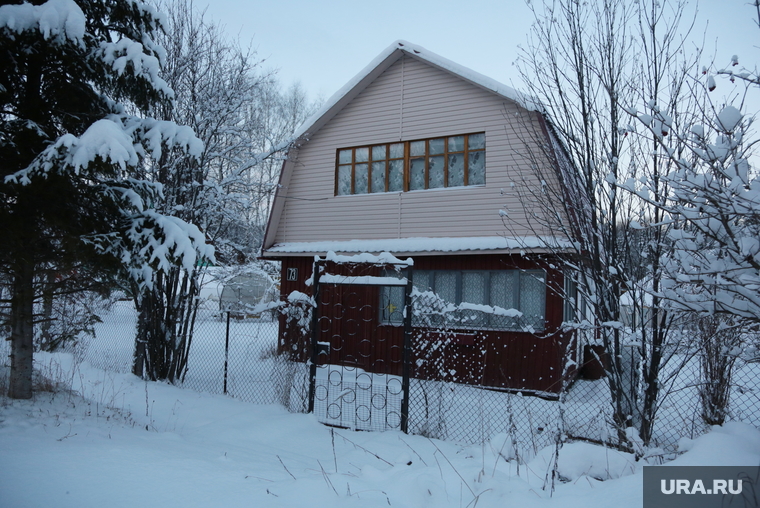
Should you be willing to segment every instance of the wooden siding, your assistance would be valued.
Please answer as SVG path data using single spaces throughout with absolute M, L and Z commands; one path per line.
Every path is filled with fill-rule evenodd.
M 405 55 L 393 64 L 306 142 L 300 149 L 292 151 L 284 172 L 265 248 L 275 243 L 362 239 L 384 239 L 418 237 L 532 236 L 551 232 L 516 226 L 525 223 L 524 207 L 512 185 L 539 187 L 526 152 L 525 142 L 544 133 L 538 117 L 513 102 L 426 63 Z M 486 132 L 486 185 L 477 186 L 364 195 L 334 196 L 336 149 L 346 147 L 458 134 L 470 132 Z M 513 229 L 507 230 L 498 211 L 505 208 L 509 211 Z M 541 155 L 537 148 L 533 155 Z
M 419 346 L 444 339 L 431 330 L 414 327 L 412 340 L 415 345 L 412 355 L 413 377 L 424 379 L 440 379 L 494 388 L 554 393 L 560 390 L 565 351 L 569 338 L 559 331 L 562 321 L 563 299 L 553 288 L 562 288 L 562 274 L 545 262 L 507 255 L 482 255 L 476 256 L 419 257 L 415 258 L 415 270 L 488 270 L 541 268 L 547 271 L 546 326 L 544 333 L 538 335 L 522 332 L 487 329 L 457 329 L 456 338 L 432 354 Z M 402 375 L 401 357 L 403 342 L 403 327 L 381 323 L 380 315 L 380 292 L 378 287 L 358 286 L 338 286 L 326 284 L 322 286 L 323 296 L 319 310 L 319 342 L 330 343 L 330 353 L 320 355 L 319 363 L 359 367 L 368 372 Z M 295 290 L 311 294 L 311 288 L 303 282 L 311 276 L 313 259 L 309 258 L 289 258 L 283 261 L 283 297 Z M 281 326 L 280 351 L 290 351 L 294 360 L 305 361 L 310 357 L 310 339 L 285 326 Z M 284 281 L 287 268 L 298 267 L 300 280 L 296 282 Z M 348 266 L 333 266 L 327 268 L 329 273 L 359 275 L 348 271 Z M 380 268 L 372 267 L 363 271 L 361 275 L 380 275 Z

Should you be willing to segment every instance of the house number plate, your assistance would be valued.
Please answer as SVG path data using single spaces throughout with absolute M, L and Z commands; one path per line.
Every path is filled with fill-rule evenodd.
M 288 281 L 298 281 L 298 268 L 287 268 L 286 279 Z

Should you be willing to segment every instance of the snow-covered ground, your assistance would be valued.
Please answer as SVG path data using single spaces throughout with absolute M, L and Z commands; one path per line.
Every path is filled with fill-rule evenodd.
M 365 507 L 467 507 L 525 506 L 580 507 L 640 507 L 642 503 L 642 462 L 636 462 L 632 456 L 586 443 L 568 443 L 560 450 L 559 473 L 563 479 L 552 494 L 546 479 L 552 462 L 553 448 L 545 448 L 525 464 L 512 460 L 506 435 L 496 436 L 489 442 L 474 447 L 396 432 L 359 432 L 327 427 L 317 422 L 314 415 L 289 413 L 279 405 L 256 405 L 220 395 L 204 394 L 164 384 L 141 381 L 132 375 L 101 371 L 64 354 L 38 356 L 40 370 L 70 386 L 73 390 L 38 391 L 32 401 L 0 400 L 0 506 L 5 507 L 250 507 L 358 506 Z M 683 453 L 669 465 L 760 465 L 760 430 L 744 424 L 730 423 L 694 440 L 682 440 Z
M 226 320 L 219 313 L 219 300 L 207 299 L 198 316 L 184 389 L 222 394 L 227 374 L 227 394 L 250 403 L 269 404 L 280 402 L 295 411 L 305 411 L 308 404 L 308 367 L 304 364 L 293 364 L 276 355 L 278 322 L 267 313 L 253 319 L 229 320 L 229 355 L 225 356 Z M 516 455 L 531 458 L 542 447 L 552 442 L 554 430 L 559 423 L 559 406 L 556 401 L 489 390 L 457 383 L 444 383 L 412 379 L 410 383 L 409 410 L 409 429 L 411 433 L 461 442 L 477 443 L 508 431 L 516 442 Z M 360 430 L 399 430 L 401 409 L 401 378 L 366 373 L 354 367 L 322 365 L 318 370 L 314 414 L 323 423 Z M 654 431 L 653 444 L 672 452 L 682 437 L 694 438 L 706 430 L 700 416 L 698 381 L 700 377 L 698 358 L 687 361 L 671 384 L 663 383 L 663 397 Z M 74 350 L 79 358 L 98 368 L 119 373 L 130 373 L 134 346 L 136 315 L 132 302 L 119 300 L 108 312 L 100 314 L 102 322 L 95 324 L 95 337 L 81 336 Z M 596 381 L 577 380 L 568 393 L 564 407 L 565 432 L 572 437 L 581 437 L 593 440 L 607 440 L 615 433 L 608 423 L 611 419 L 608 388 L 604 379 Z M 760 426 L 760 363 L 738 362 L 733 371 L 734 390 L 731 395 L 730 419 Z M 663 379 L 669 379 L 670 371 L 666 371 Z

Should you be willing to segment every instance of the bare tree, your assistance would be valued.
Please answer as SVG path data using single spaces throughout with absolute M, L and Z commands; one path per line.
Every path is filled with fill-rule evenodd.
M 552 253 L 565 259 L 566 276 L 575 282 L 578 293 L 573 328 L 586 335 L 586 342 L 600 342 L 605 352 L 604 364 L 612 402 L 612 421 L 620 444 L 629 443 L 628 428 L 634 427 L 646 445 L 652 438 L 663 385 L 673 378 L 663 379 L 663 367 L 675 357 L 663 348 L 670 338 L 672 317 L 659 295 L 663 275 L 662 258 L 667 248 L 668 226 L 661 211 L 636 195 L 622 191 L 617 182 L 645 180 L 655 182 L 653 201 L 663 201 L 669 192 L 661 177 L 671 168 L 653 149 L 657 146 L 656 132 L 647 138 L 629 135 L 635 128 L 628 112 L 633 103 L 661 104 L 667 109 L 683 100 L 683 75 L 695 62 L 684 57 L 684 37 L 683 2 L 666 3 L 650 2 L 632 4 L 616 0 L 559 0 L 532 7 L 535 19 L 531 36 L 517 64 L 532 100 L 539 104 L 548 117 L 546 128 L 553 140 L 541 153 L 530 156 L 539 180 L 558 183 L 540 188 L 520 184 L 515 188 L 534 223 L 574 242 L 575 254 L 570 256 L 553 248 Z M 620 303 L 623 296 L 633 307 L 636 319 L 630 320 Z M 553 174 L 552 167 L 560 168 L 559 174 Z
M 669 3 L 652 2 L 639 4 L 637 11 L 638 65 L 633 69 L 636 93 L 625 99 L 630 107 L 630 102 L 649 105 L 659 110 L 668 121 L 659 123 L 643 137 L 630 135 L 635 127 L 629 124 L 623 127 L 630 140 L 630 156 L 632 172 L 628 181 L 645 180 L 651 183 L 648 201 L 636 200 L 639 207 L 638 216 L 632 215 L 627 216 L 627 231 L 621 237 L 623 249 L 630 258 L 641 252 L 642 258 L 628 266 L 629 291 L 634 306 L 642 318 L 640 325 L 634 327 L 635 341 L 641 362 L 642 392 L 638 406 L 639 434 L 645 444 L 649 444 L 653 437 L 654 427 L 662 399 L 661 394 L 669 388 L 689 356 L 676 356 L 678 349 L 672 342 L 682 335 L 672 332 L 673 322 L 678 314 L 671 311 L 669 302 L 661 297 L 663 280 L 669 277 L 662 263 L 672 244 L 667 238 L 673 224 L 660 207 L 652 204 L 666 202 L 670 192 L 666 177 L 673 169 L 672 161 L 660 153 L 660 140 L 672 130 L 682 128 L 685 119 L 677 112 L 695 99 L 687 86 L 689 76 L 696 69 L 700 55 L 698 51 L 689 51 L 687 40 L 693 29 L 693 18 L 686 18 L 686 3 L 682 0 Z M 643 273 L 637 276 L 633 267 L 643 264 Z M 678 153 L 686 149 L 681 143 L 673 147 Z M 671 367 L 667 376 L 664 369 L 669 363 Z M 638 238 L 645 241 L 637 243 L 631 241 Z
M 197 160 L 189 160 L 175 151 L 165 151 L 157 162 L 145 167 L 146 177 L 161 184 L 164 190 L 164 208 L 201 227 L 216 248 L 216 258 L 224 262 L 236 248 L 223 240 L 226 232 L 237 222 L 241 211 L 249 206 L 248 197 L 239 166 L 251 154 L 241 112 L 253 99 L 261 78 L 257 74 L 253 54 L 228 41 L 219 25 L 208 22 L 194 10 L 191 3 L 175 2 L 160 6 L 167 13 L 163 35 L 158 41 L 165 49 L 164 77 L 174 91 L 174 100 L 154 113 L 164 119 L 187 122 L 205 145 Z M 133 293 L 139 315 L 133 372 L 153 380 L 182 381 L 186 373 L 199 301 L 203 266 L 175 266 L 165 272 L 157 273 L 148 287 L 134 288 Z
M 253 205 L 247 210 L 246 221 L 250 228 L 249 246 L 251 255 L 257 254 L 262 244 L 266 226 L 284 158 L 284 147 L 291 141 L 293 133 L 320 107 L 321 100 L 311 101 L 298 81 L 285 89 L 277 79 L 271 77 L 257 89 L 256 100 L 245 109 L 247 134 L 258 157 L 249 161 L 248 183 Z M 272 154 L 266 157 L 260 155 Z
M 533 220 L 543 216 L 551 228 L 575 242 L 576 256 L 565 258 L 578 289 L 579 299 L 587 303 L 591 319 L 586 324 L 595 328 L 608 355 L 605 363 L 612 397 L 614 425 L 621 443 L 626 443 L 625 428 L 629 425 L 633 402 L 624 384 L 622 357 L 623 338 L 620 314 L 620 297 L 624 289 L 622 276 L 623 261 L 618 244 L 622 198 L 611 183 L 620 176 L 624 132 L 619 130 L 622 113 L 618 98 L 631 92 L 625 71 L 633 54 L 628 29 L 632 14 L 623 2 L 610 0 L 588 3 L 577 0 L 563 0 L 538 6 L 531 4 L 535 19 L 529 41 L 518 61 L 518 67 L 530 94 L 543 108 L 550 120 L 548 131 L 556 140 L 540 154 L 531 155 L 535 170 L 546 172 L 546 160 L 562 169 L 557 178 L 542 177 L 541 181 L 559 181 L 559 185 L 533 190 L 518 185 L 516 192 L 527 193 L 520 200 L 542 210 L 528 213 Z
M 734 366 L 739 358 L 744 340 L 744 331 L 741 326 L 736 324 L 736 319 L 731 316 L 715 314 L 696 319 L 696 336 L 699 343 L 699 357 L 701 380 L 699 394 L 702 409 L 701 413 L 704 423 L 708 425 L 722 425 L 726 420 L 728 416 Z
M 190 161 L 176 152 L 168 151 L 154 164 L 146 167 L 147 177 L 163 185 L 166 209 L 201 228 L 216 248 L 216 262 L 225 265 L 245 263 L 255 256 L 269 209 L 281 162 L 276 160 L 286 149 L 295 125 L 309 108 L 306 96 L 299 88 L 282 95 L 272 73 L 263 72 L 254 52 L 229 39 L 221 26 L 209 20 L 188 1 L 165 3 L 160 6 L 167 13 L 164 35 L 157 40 L 166 48 L 164 77 L 174 91 L 174 101 L 155 113 L 166 119 L 190 125 L 205 145 L 197 160 Z M 187 371 L 204 266 L 178 266 L 167 272 L 157 274 L 151 286 L 134 291 L 139 320 L 133 372 L 150 378 L 182 382 Z

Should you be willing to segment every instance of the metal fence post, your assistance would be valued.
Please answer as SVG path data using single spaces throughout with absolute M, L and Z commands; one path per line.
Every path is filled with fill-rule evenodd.
M 313 294 L 314 306 L 312 312 L 310 370 L 308 413 L 314 413 L 314 404 L 316 385 L 316 381 L 318 354 L 318 331 L 319 309 L 319 290 L 320 268 L 321 264 L 319 260 L 315 260 L 312 277 L 314 290 Z
M 405 289 L 404 304 L 404 329 L 402 367 L 402 392 L 401 419 L 400 426 L 402 432 L 408 433 L 408 427 L 410 388 L 410 356 L 412 328 L 412 300 L 411 296 L 413 285 L 413 270 L 410 266 L 407 273 L 407 284 Z
M 230 321 L 231 311 L 227 310 L 226 329 L 225 349 L 224 372 L 224 376 L 223 393 L 226 395 L 228 392 L 227 383 L 228 385 L 228 371 L 229 349 Z

